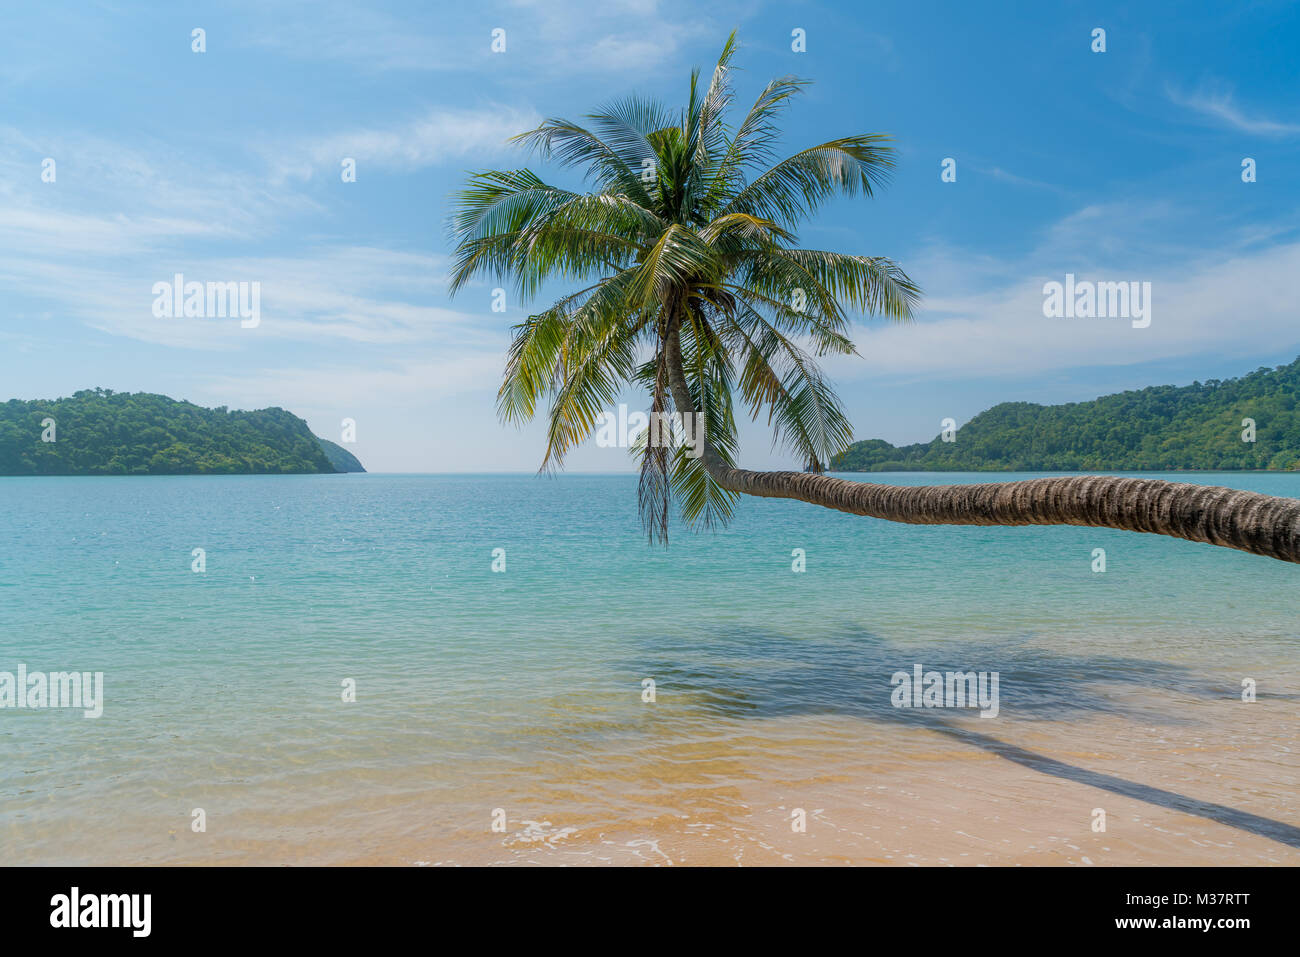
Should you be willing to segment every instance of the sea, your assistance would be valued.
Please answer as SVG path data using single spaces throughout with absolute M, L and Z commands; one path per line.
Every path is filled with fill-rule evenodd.
M 1037 864 L 1300 863 L 1300 566 L 1161 536 L 1092 528 L 915 526 L 857 517 L 791 501 L 742 499 L 728 527 L 698 532 L 676 523 L 667 546 L 649 544 L 638 521 L 635 475 L 350 475 L 0 478 L 0 864 Z M 5 705 L 2 681 L 24 672 L 100 675 L 98 708 Z M 996 676 L 997 709 L 900 693 L 915 674 Z M 1300 473 L 1183 473 L 1158 477 L 1300 497 Z M 1029 474 L 896 473 L 842 477 L 908 485 L 1020 480 Z

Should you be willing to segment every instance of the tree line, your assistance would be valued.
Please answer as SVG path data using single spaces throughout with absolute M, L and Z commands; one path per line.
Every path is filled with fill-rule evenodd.
M 1090 401 L 1049 406 L 1023 402 L 1004 402 L 974 417 L 945 442 L 942 434 L 930 442 L 898 447 L 879 439 L 859 441 L 831 460 L 831 471 L 976 470 L 1042 471 L 1294 470 L 1300 468 L 1300 357 L 1293 363 L 1272 369 L 1262 367 L 1242 378 L 1196 382 L 1186 386 L 1157 386 L 1105 396 Z
M 246 411 L 202 407 L 157 394 L 117 392 L 95 388 L 52 400 L 11 400 L 0 405 L 0 475 L 144 475 L 332 473 L 338 470 L 304 420 L 281 408 Z

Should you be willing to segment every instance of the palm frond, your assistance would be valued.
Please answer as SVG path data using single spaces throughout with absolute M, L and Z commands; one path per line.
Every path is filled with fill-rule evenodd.
M 874 187 L 887 181 L 894 165 L 888 136 L 867 134 L 833 140 L 804 150 L 774 165 L 738 192 L 723 208 L 722 212 L 744 212 L 770 219 L 792 227 L 816 210 L 825 200 L 837 194 L 854 195 L 860 191 L 868 197 L 872 196 Z
M 853 353 L 852 326 L 855 312 L 910 320 L 920 296 L 916 283 L 891 259 L 800 248 L 796 227 L 833 195 L 871 195 L 890 175 L 894 158 L 887 136 L 871 134 L 834 139 L 780 159 L 780 116 L 807 83 L 790 75 L 769 82 L 735 128 L 728 124 L 735 33 L 725 43 L 706 85 L 699 70 L 692 72 L 685 106 L 679 111 L 638 95 L 613 100 L 578 123 L 552 118 L 514 140 L 561 167 L 582 169 L 590 186 L 579 192 L 550 185 L 529 170 L 476 172 L 452 201 L 448 227 L 455 240 L 450 287 L 454 294 L 476 277 L 512 283 L 526 302 L 557 281 L 582 286 L 513 327 L 497 409 L 505 422 L 525 423 L 545 408 L 547 442 L 542 469 L 561 467 L 566 454 L 587 437 L 629 383 L 649 394 L 649 415 L 698 415 L 710 451 L 697 458 L 688 446 L 645 440 L 632 451 L 642 460 L 637 505 L 650 541 L 666 541 L 672 500 L 689 526 L 708 528 L 728 522 L 738 496 L 713 478 L 736 464 L 736 400 L 755 418 L 765 414 L 775 442 L 817 469 L 847 445 L 852 435 L 842 406 L 818 365 L 818 356 Z M 678 398 L 692 408 L 675 410 Z
M 634 170 L 619 152 L 590 131 L 568 120 L 552 118 L 544 121 L 539 127 L 513 137 L 512 141 L 529 148 L 545 161 L 554 161 L 565 168 L 581 167 L 586 169 L 588 178 L 603 189 L 622 193 L 648 208 L 652 205 L 640 174 L 640 167 Z

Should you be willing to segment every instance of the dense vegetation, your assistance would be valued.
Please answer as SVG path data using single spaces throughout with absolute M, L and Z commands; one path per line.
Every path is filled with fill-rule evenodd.
M 224 407 L 209 409 L 150 393 L 116 393 L 110 390 L 82 390 L 69 397 L 51 400 L 11 400 L 0 405 L 0 475 L 114 475 L 325 473 L 338 472 L 329 453 L 303 420 L 278 407 L 255 411 L 230 411 Z M 355 458 L 337 449 L 357 465 Z
M 1261 368 L 1241 379 L 1199 381 L 1185 387 L 1159 386 L 1102 397 L 1091 401 L 1054 406 L 1004 402 L 974 417 L 956 433 L 954 442 L 934 441 L 899 447 L 877 439 L 858 442 L 832 460 L 831 471 L 967 470 L 1066 471 L 1213 470 L 1300 469 L 1300 358 L 1276 369 Z M 1243 420 L 1252 418 L 1256 425 L 1255 442 L 1243 441 Z
M 354 455 L 335 443 L 322 438 L 317 438 L 330 463 L 336 472 L 365 472 L 364 468 Z

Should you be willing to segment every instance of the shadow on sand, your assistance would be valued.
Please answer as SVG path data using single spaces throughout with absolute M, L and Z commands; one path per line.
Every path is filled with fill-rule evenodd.
M 686 696 L 694 705 L 729 718 L 758 719 L 805 714 L 835 714 L 926 728 L 1038 772 L 1226 825 L 1300 849 L 1300 827 L 1280 821 L 1064 762 L 1020 747 L 940 717 L 938 711 L 892 707 L 890 676 L 920 663 L 928 671 L 999 671 L 1001 712 L 1028 720 L 1085 719 L 1090 715 L 1117 714 L 1151 725 L 1190 725 L 1195 721 L 1143 705 L 1151 693 L 1181 695 L 1202 700 L 1239 700 L 1239 689 L 1196 674 L 1180 665 L 1126 657 L 1052 651 L 1028 645 L 1028 636 L 997 643 L 952 641 L 913 645 L 890 642 L 852 625 L 827 638 L 800 638 L 748 629 L 700 634 L 690 641 L 661 635 L 648 642 L 646 658 L 628 667 L 638 674 L 653 674 L 661 688 Z

